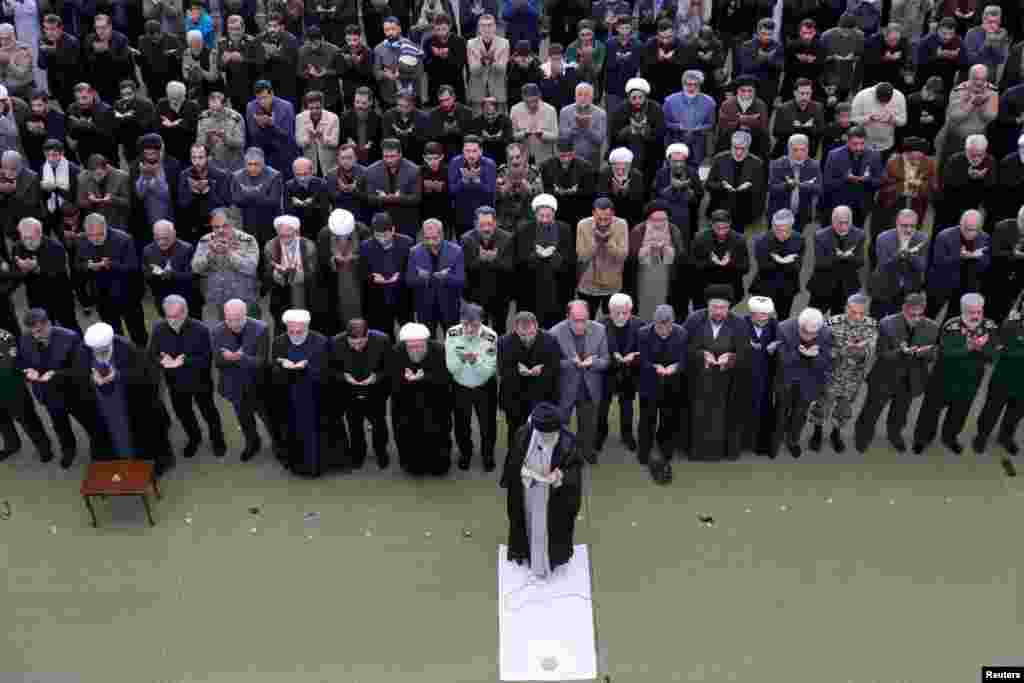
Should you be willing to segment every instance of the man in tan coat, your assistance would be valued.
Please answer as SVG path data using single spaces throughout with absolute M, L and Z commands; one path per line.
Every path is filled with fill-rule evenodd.
M 510 52 L 510 45 L 507 39 L 496 36 L 496 21 L 493 15 L 483 14 L 478 21 L 478 36 L 467 43 L 467 58 L 469 69 L 469 84 L 467 97 L 476 115 L 482 111 L 482 101 L 486 96 L 494 97 L 497 101 L 499 112 L 505 113 L 507 104 L 506 73 Z
M 339 141 L 340 124 L 338 115 L 324 108 L 323 95 L 317 91 L 309 91 L 304 98 L 305 109 L 296 116 L 296 141 L 304 157 L 312 161 L 314 175 L 324 177 L 329 169 L 335 166 Z
M 588 303 L 595 318 L 601 309 L 608 313 L 607 303 L 613 294 L 622 290 L 624 265 L 628 254 L 628 237 L 629 227 L 625 220 L 616 217 L 613 204 L 606 196 L 594 200 L 592 217 L 581 220 L 578 224 L 576 244 L 578 264 L 577 296 Z

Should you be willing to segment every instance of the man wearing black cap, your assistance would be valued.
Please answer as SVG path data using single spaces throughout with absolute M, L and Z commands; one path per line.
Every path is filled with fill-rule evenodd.
M 501 476 L 501 486 L 507 489 L 507 508 L 510 525 L 507 560 L 523 565 L 528 564 L 532 575 L 542 579 L 548 578 L 558 567 L 569 562 L 573 554 L 573 535 L 576 518 L 581 505 L 581 472 L 583 461 L 575 438 L 564 426 L 564 417 L 556 406 L 550 403 L 541 403 L 533 410 L 529 422 L 516 432 Z
M 363 177 L 361 191 L 368 206 L 375 211 L 387 212 L 401 234 L 414 238 L 419 232 L 420 224 L 422 189 L 420 179 L 420 171 L 416 164 L 403 157 L 401 145 L 397 139 L 387 138 L 381 142 L 382 160 L 371 165 Z
M 78 332 L 52 324 L 45 310 L 33 308 L 25 314 L 23 321 L 27 330 L 18 341 L 17 363 L 35 397 L 47 409 L 62 449 L 61 467 L 70 467 L 76 455 L 76 440 L 69 417 L 73 417 L 91 438 L 95 433 L 95 417 L 90 403 L 82 399 L 83 390 L 87 390 L 73 370 L 82 346 L 82 338 Z
M 522 88 L 526 85 L 539 83 L 543 78 L 537 58 L 532 54 L 529 40 L 520 40 L 514 45 L 508 65 L 506 79 L 507 83 L 508 105 L 510 109 L 523 100 Z
M 698 310 L 688 316 L 684 324 L 687 342 L 687 367 L 689 402 L 689 417 L 682 421 L 686 428 L 682 432 L 682 448 L 692 460 L 737 459 L 743 446 L 743 430 L 738 426 L 746 424 L 749 418 L 750 396 L 750 347 L 743 319 L 730 311 L 736 296 L 729 285 L 712 285 L 703 292 L 708 308 Z
M 24 374 L 20 368 L 20 362 L 18 350 L 18 339 L 11 333 L 0 328 L 0 401 L 4 407 L 0 412 L 0 436 L 3 440 L 3 446 L 0 450 L 0 460 L 6 459 L 21 449 L 22 441 L 15 426 L 15 420 L 22 426 L 36 447 L 42 462 L 49 462 L 53 457 L 51 443 L 24 382 Z M 69 461 L 65 467 L 71 466 Z
M 743 279 L 749 270 L 750 264 L 749 248 L 742 234 L 732 230 L 730 214 L 722 209 L 711 212 L 711 226 L 700 231 L 694 238 L 691 249 L 692 257 L 698 276 L 696 291 L 704 291 L 709 285 L 722 284 L 730 286 L 736 297 L 741 299 L 744 292 Z
M 451 19 L 444 12 L 434 16 L 431 34 L 424 37 L 421 45 L 424 56 L 424 67 L 428 81 L 428 91 L 431 103 L 437 103 L 440 87 L 447 84 L 454 87 L 456 101 L 466 102 L 465 82 L 464 77 L 467 61 L 466 41 L 459 35 L 451 33 Z
M 404 277 L 408 263 L 409 254 L 414 245 L 413 238 L 397 232 L 389 214 L 384 211 L 374 215 L 372 223 L 373 236 L 360 244 L 360 259 L 364 265 L 367 279 L 365 283 L 367 317 L 371 328 L 393 335 L 396 322 L 409 319 L 409 295 L 405 285 Z

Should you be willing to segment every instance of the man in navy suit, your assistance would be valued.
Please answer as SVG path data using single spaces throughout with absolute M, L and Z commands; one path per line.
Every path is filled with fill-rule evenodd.
M 397 139 L 389 138 L 381 141 L 382 160 L 370 165 L 361 179 L 358 194 L 372 211 L 387 212 L 397 226 L 399 232 L 411 238 L 415 239 L 420 227 L 420 206 L 422 195 L 419 167 L 414 163 L 402 157 L 401 145 Z
M 936 237 L 927 279 L 928 306 L 925 317 L 937 320 L 939 313 L 949 300 L 958 301 L 962 295 L 969 292 L 981 292 L 982 280 L 991 263 L 990 236 L 981 230 L 983 219 L 979 211 L 971 209 L 964 212 L 960 220 L 960 225 L 944 229 Z
M 805 224 L 811 219 L 815 201 L 822 196 L 823 182 L 819 161 L 809 157 L 809 138 L 803 134 L 795 134 L 790 136 L 788 143 L 789 152 L 787 156 L 772 161 L 770 165 L 768 211 L 770 215 L 782 209 L 790 209 L 795 215 L 795 230 L 801 233 Z
M 663 303 L 655 309 L 652 323 L 641 328 L 637 334 L 637 347 L 638 384 L 640 397 L 639 444 L 638 458 L 641 463 L 648 463 L 654 480 L 659 483 L 668 483 L 671 479 L 671 459 L 678 443 L 685 391 L 684 386 L 684 373 L 686 361 L 686 333 L 683 326 L 674 323 L 675 314 L 671 306 Z M 661 455 L 651 455 L 656 441 Z
M 861 126 L 854 126 L 847 132 L 847 145 L 832 150 L 828 152 L 824 167 L 825 185 L 822 209 L 829 210 L 837 206 L 844 205 L 850 207 L 853 213 L 853 223 L 862 227 L 874 206 L 874 198 L 881 185 L 886 170 L 879 152 L 865 149 L 866 132 Z
M 419 322 L 426 326 L 433 334 L 439 323 L 445 331 L 459 322 L 460 301 L 465 282 L 464 256 L 461 248 L 454 242 L 443 239 L 443 226 L 439 220 L 429 219 L 423 224 L 423 241 L 410 251 L 405 277 L 406 283 L 413 295 L 415 312 Z
M 151 290 L 155 302 L 163 302 L 170 294 L 176 294 L 182 297 L 188 302 L 190 310 L 200 312 L 202 308 L 195 276 L 191 265 L 195 249 L 191 243 L 177 239 L 175 225 L 168 220 L 160 220 L 153 225 L 153 234 L 154 240 L 143 249 L 142 261 L 143 275 Z M 164 310 L 160 307 L 161 316 Z
M 497 171 L 494 161 L 482 155 L 482 144 L 479 136 L 467 135 L 463 143 L 463 153 L 453 158 L 448 167 L 448 185 L 454 202 L 456 226 L 455 234 L 461 235 L 474 227 L 476 209 L 482 206 L 495 206 Z
M 772 216 L 772 230 L 756 237 L 753 244 L 753 252 L 759 270 L 750 288 L 750 293 L 772 298 L 779 318 L 784 318 L 789 316 L 793 301 L 800 288 L 800 277 L 804 247 L 804 242 L 800 234 L 794 231 L 794 214 L 788 209 L 781 209 Z
M 620 292 L 611 296 L 608 304 L 611 324 L 606 326 L 610 364 L 606 377 L 606 385 L 599 412 L 597 434 L 594 449 L 600 453 L 607 438 L 609 429 L 608 418 L 612 401 L 617 395 L 620 411 L 620 431 L 623 442 L 629 451 L 636 451 L 637 445 L 633 432 L 633 404 L 636 396 L 639 365 L 638 334 L 644 323 L 633 315 L 633 299 L 628 295 Z
M 832 212 L 831 226 L 819 229 L 814 236 L 814 248 L 815 252 L 814 271 L 806 286 L 810 296 L 809 306 L 816 308 L 825 313 L 839 314 L 845 310 L 847 298 L 861 289 L 860 270 L 864 266 L 866 234 L 862 229 L 853 226 L 851 208 L 841 205 L 835 207 Z
M 805 308 L 797 318 L 792 318 L 780 323 L 778 331 L 780 344 L 777 350 L 780 359 L 775 391 L 776 407 L 776 426 L 769 455 L 774 459 L 783 440 L 794 459 L 803 454 L 799 441 L 811 403 L 820 396 L 828 380 L 832 364 L 832 339 L 830 330 L 824 323 L 824 315 L 816 308 Z
M 112 326 L 116 331 L 121 329 L 122 321 L 127 327 L 132 340 L 141 346 L 146 344 L 148 340 L 141 300 L 143 286 L 136 248 L 132 237 L 122 230 L 108 226 L 105 217 L 94 212 L 85 217 L 84 224 L 84 235 L 79 241 L 75 256 L 75 267 L 82 275 L 86 282 L 86 286 L 92 289 L 100 319 Z
M 241 455 L 242 462 L 250 460 L 261 449 L 261 441 L 255 418 L 257 413 L 273 439 L 277 436 L 277 428 L 274 421 L 269 417 L 265 385 L 270 340 L 267 323 L 247 316 L 247 304 L 240 299 L 232 299 L 225 303 L 223 308 L 224 320 L 213 327 L 211 336 L 214 361 L 218 368 L 220 377 L 218 391 L 233 406 L 245 439 L 245 447 Z
M 215 455 L 222 458 L 226 453 L 226 445 L 219 413 L 214 403 L 213 395 L 211 339 L 209 329 L 199 320 L 189 317 L 188 304 L 183 297 L 172 293 L 161 302 L 165 319 L 154 323 L 148 351 L 150 362 L 162 368 L 173 410 L 188 436 L 188 442 L 184 451 L 184 458 L 194 457 L 202 440 L 202 434 L 193 409 L 193 402 L 197 405 L 206 423 Z
M 405 279 L 410 253 L 414 245 L 413 238 L 397 232 L 389 213 L 381 212 L 374 215 L 372 222 L 373 237 L 360 243 L 360 260 L 364 265 L 367 279 L 365 283 L 367 320 L 372 329 L 377 329 L 387 334 L 395 334 L 395 324 L 408 319 L 409 299 Z
M 25 326 L 29 331 L 22 334 L 18 341 L 18 366 L 28 382 L 34 396 L 47 409 L 62 449 L 61 467 L 70 468 L 76 456 L 77 445 L 69 417 L 73 417 L 90 437 L 95 434 L 95 415 L 90 404 L 81 399 L 84 387 L 75 373 L 75 364 L 81 349 L 82 339 L 77 332 L 52 324 L 45 310 L 36 307 L 27 311 L 23 320 Z
M 18 225 L 19 240 L 12 250 L 12 268 L 17 278 L 24 282 L 29 307 L 44 309 L 61 326 L 80 333 L 75 311 L 75 303 L 69 273 L 69 263 L 67 251 L 59 241 L 43 234 L 43 225 L 38 219 L 29 217 L 21 220 Z
M 922 289 L 927 268 L 927 248 L 928 236 L 918 229 L 918 214 L 910 209 L 903 209 L 897 214 L 896 227 L 881 233 L 875 243 L 875 259 L 877 266 L 872 275 L 869 291 L 873 299 L 872 316 L 879 320 L 898 311 L 907 295 Z

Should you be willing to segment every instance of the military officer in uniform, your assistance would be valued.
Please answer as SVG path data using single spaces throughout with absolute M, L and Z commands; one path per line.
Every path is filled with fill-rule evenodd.
M 242 114 L 227 105 L 225 95 L 219 91 L 210 93 L 208 100 L 208 109 L 202 112 L 198 121 L 196 142 L 207 145 L 210 155 L 210 162 L 217 167 L 230 173 L 240 169 L 243 164 L 243 152 L 245 145 L 244 121 Z
M 866 375 L 878 339 L 878 324 L 875 319 L 867 316 L 868 297 L 860 292 L 850 296 L 847 300 L 845 313 L 829 317 L 826 322 L 832 333 L 832 369 L 825 388 L 820 397 L 811 404 L 809 411 L 809 423 L 815 427 L 808 447 L 813 451 L 820 451 L 822 443 L 823 429 L 830 418 L 833 423 L 830 439 L 833 450 L 837 453 L 843 453 L 846 447 L 841 437 L 841 429 L 853 417 L 852 408 Z
M 481 448 L 484 470 L 489 473 L 495 469 L 494 453 L 496 441 L 497 393 L 496 369 L 498 337 L 496 333 L 481 323 L 483 310 L 479 305 L 467 303 L 462 306 L 459 324 L 449 328 L 445 341 L 446 365 L 454 380 L 454 428 L 456 441 L 460 451 L 458 466 L 461 470 L 469 470 L 473 452 L 470 427 L 472 414 L 475 410 L 480 429 Z
M 15 420 L 21 425 L 35 445 L 42 462 L 49 462 L 53 456 L 52 445 L 24 381 L 24 375 L 18 365 L 17 336 L 0 328 L 0 407 L 0 436 L 3 440 L 3 446 L 0 450 L 0 462 L 21 449 L 22 443 L 15 426 Z

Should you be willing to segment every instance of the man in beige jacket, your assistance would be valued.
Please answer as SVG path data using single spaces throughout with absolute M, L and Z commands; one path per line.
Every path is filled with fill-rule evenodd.
M 304 98 L 305 109 L 296 116 L 296 141 L 304 157 L 312 160 L 314 176 L 324 177 L 329 169 L 335 165 L 339 143 L 339 116 L 323 107 L 323 95 L 317 91 L 309 91 Z
M 593 203 L 593 216 L 578 222 L 576 243 L 579 277 L 576 290 L 579 298 L 587 302 L 595 318 L 600 310 L 608 313 L 608 301 L 613 294 L 622 290 L 624 267 L 628 252 L 628 237 L 629 227 L 624 219 L 616 217 L 613 204 L 607 197 L 599 197 Z
M 529 83 L 522 87 L 523 100 L 512 107 L 510 117 L 513 128 L 513 139 L 521 142 L 526 146 L 528 154 L 537 166 L 554 156 L 559 134 L 558 123 L 558 113 L 553 106 L 542 101 L 540 88 L 537 84 Z
M 485 97 L 494 97 L 497 101 L 499 113 L 505 113 L 507 104 L 506 73 L 510 52 L 510 45 L 507 39 L 496 36 L 496 21 L 493 15 L 483 14 L 478 21 L 478 36 L 467 42 L 467 59 L 469 70 L 467 98 L 476 115 L 482 111 L 482 102 Z

